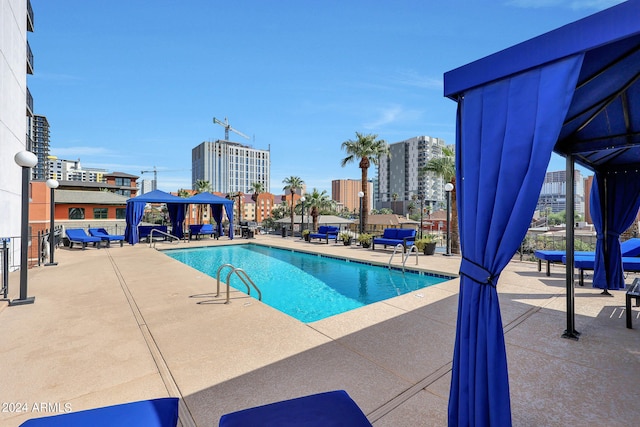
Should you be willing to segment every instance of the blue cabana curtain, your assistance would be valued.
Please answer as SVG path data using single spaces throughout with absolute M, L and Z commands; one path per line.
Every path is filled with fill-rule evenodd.
M 183 228 L 183 224 L 185 217 L 185 213 L 186 205 L 181 203 L 182 204 L 174 203 L 168 203 L 167 208 L 172 228 L 172 234 L 177 237 L 181 239 L 184 237 Z
M 504 336 L 496 285 L 500 274 L 518 248 L 525 235 L 534 210 L 548 164 L 573 95 L 583 56 L 578 55 L 467 91 L 458 102 L 458 125 L 456 141 L 457 194 L 462 255 L 457 325 L 449 403 L 449 426 L 511 426 L 510 399 Z
M 223 211 L 223 204 L 211 204 L 212 214 L 213 218 L 216 223 L 216 229 L 219 236 L 223 235 L 222 223 Z M 232 209 L 233 204 L 231 203 L 231 209 L 229 209 L 229 204 L 224 205 L 224 208 L 227 213 L 227 217 L 230 224 L 229 239 L 233 239 L 233 207 Z
M 617 290 L 625 288 L 624 272 L 622 266 L 622 257 L 619 239 L 621 234 L 630 227 L 637 215 L 640 207 L 640 172 L 635 171 L 612 173 L 596 172 L 592 188 L 590 205 L 592 217 L 597 236 L 593 283 L 594 288 Z
M 126 208 L 126 217 L 125 238 L 131 245 L 138 243 L 139 240 L 138 225 L 141 221 L 144 213 L 145 203 L 143 202 L 138 202 L 128 201 Z

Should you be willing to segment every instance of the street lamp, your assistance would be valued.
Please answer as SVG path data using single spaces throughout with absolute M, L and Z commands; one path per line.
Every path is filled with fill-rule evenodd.
M 53 266 L 57 265 L 57 262 L 54 262 L 54 249 L 56 241 L 55 242 L 54 220 L 55 212 L 54 191 L 59 185 L 58 181 L 54 179 L 49 179 L 46 181 L 46 185 L 50 190 L 50 221 L 49 244 L 50 253 L 49 256 L 49 262 L 44 265 L 47 266 Z
M 301 229 L 301 239 L 305 238 L 304 237 L 303 233 L 304 229 L 304 211 L 306 198 L 303 196 L 299 198 L 302 205 L 302 210 Z
M 454 188 L 453 183 L 447 183 L 444 188 L 447 193 L 447 222 L 446 227 L 447 237 L 446 244 L 447 242 L 446 252 L 446 256 L 451 256 L 451 239 L 450 232 L 451 198 L 451 193 Z
M 9 306 L 29 304 L 34 303 L 35 297 L 27 297 L 27 290 L 28 252 L 29 230 L 29 193 L 30 169 L 37 165 L 38 159 L 34 153 L 25 150 L 17 153 L 14 157 L 14 161 L 22 168 L 22 195 L 21 218 L 21 247 L 20 270 L 20 294 L 19 298 L 9 302 Z
M 360 191 L 359 193 L 358 191 L 359 203 L 359 210 L 360 208 L 359 215 L 359 234 L 363 234 L 363 202 L 364 192 Z

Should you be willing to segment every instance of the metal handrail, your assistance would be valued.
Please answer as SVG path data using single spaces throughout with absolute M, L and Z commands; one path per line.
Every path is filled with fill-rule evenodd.
M 418 250 L 416 245 L 412 245 L 404 258 L 403 263 L 403 272 L 405 267 L 406 262 L 410 256 L 412 252 L 416 251 L 415 252 L 416 265 L 418 265 Z
M 257 291 L 258 295 L 258 300 L 261 301 L 262 297 L 261 291 L 244 270 L 240 268 L 235 267 L 231 264 L 225 264 L 220 266 L 218 270 L 216 275 L 217 283 L 217 291 L 215 296 L 218 297 L 220 292 L 220 274 L 222 270 L 227 267 L 232 269 L 227 275 L 226 281 L 227 289 L 226 288 L 227 294 L 225 305 L 226 304 L 230 303 L 230 279 L 232 274 L 235 273 L 240 279 L 247 288 L 247 293 L 250 297 L 251 287 L 252 287 Z
M 388 264 L 388 268 L 391 268 L 391 264 L 394 257 L 399 247 L 403 252 L 404 250 L 404 245 L 400 243 L 398 243 L 394 248 L 394 250 L 389 260 Z
M 171 234 L 155 228 L 150 231 L 149 236 L 149 245 L 150 249 L 151 247 L 155 248 L 155 243 L 157 243 L 153 240 L 153 236 L 154 232 L 158 232 L 157 233 L 178 241 L 178 244 L 181 239 Z

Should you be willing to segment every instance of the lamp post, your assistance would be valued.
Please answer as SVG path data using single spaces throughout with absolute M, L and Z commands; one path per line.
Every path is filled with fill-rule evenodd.
M 57 262 L 54 262 L 55 238 L 54 224 L 55 208 L 55 202 L 54 191 L 59 185 L 58 181 L 54 179 L 48 179 L 46 182 L 47 187 L 50 188 L 50 221 L 49 244 L 50 253 L 49 256 L 49 262 L 44 265 L 47 266 L 53 266 L 57 265 Z
M 363 202 L 364 192 L 360 191 L 359 193 L 358 191 L 359 203 L 359 234 L 363 234 Z
M 22 169 L 22 195 L 21 218 L 21 247 L 20 270 L 20 294 L 19 299 L 15 299 L 9 302 L 9 306 L 29 304 L 34 303 L 35 297 L 27 297 L 28 250 L 29 234 L 29 193 L 30 169 L 36 165 L 38 160 L 34 153 L 25 150 L 17 153 L 13 159 Z
M 300 226 L 301 232 L 301 239 L 304 239 L 303 233 L 304 229 L 304 211 L 306 198 L 303 195 L 300 199 L 300 200 L 302 207 L 302 211 L 301 228 Z
M 454 188 L 453 183 L 447 183 L 444 188 L 447 193 L 447 218 L 446 231 L 447 235 L 446 244 L 447 244 L 446 251 L 446 256 L 451 256 L 451 246 L 450 225 L 451 203 L 451 192 Z
M 420 200 L 420 228 L 419 239 L 422 239 L 423 235 L 423 223 L 424 203 L 424 198 L 422 194 L 419 194 Z

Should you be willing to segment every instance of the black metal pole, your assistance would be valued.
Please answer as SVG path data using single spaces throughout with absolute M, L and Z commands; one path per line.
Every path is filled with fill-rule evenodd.
M 50 221 L 49 244 L 49 248 L 50 252 L 49 257 L 49 262 L 44 265 L 46 266 L 55 266 L 59 263 L 55 262 L 54 263 L 55 240 L 54 217 L 55 213 L 54 194 L 54 188 L 50 188 Z
M 419 197 L 421 198 L 420 201 L 421 202 L 420 207 L 420 229 L 419 238 L 422 239 L 423 235 L 423 217 L 424 205 L 424 201 L 422 195 Z
M 574 160 L 572 155 L 566 155 L 566 215 L 565 219 L 566 225 L 565 235 L 566 241 L 566 280 L 565 284 L 566 288 L 566 305 L 567 325 L 566 329 L 561 337 L 577 340 L 580 334 L 575 328 L 575 293 L 574 284 L 575 280 L 574 245 L 574 199 L 575 195 L 574 190 Z
M 27 297 L 28 277 L 28 257 L 29 223 L 29 181 L 30 167 L 22 167 L 22 190 L 21 241 L 20 276 L 20 294 L 19 299 L 13 300 L 8 304 L 11 306 L 29 304 L 34 303 L 35 297 Z

